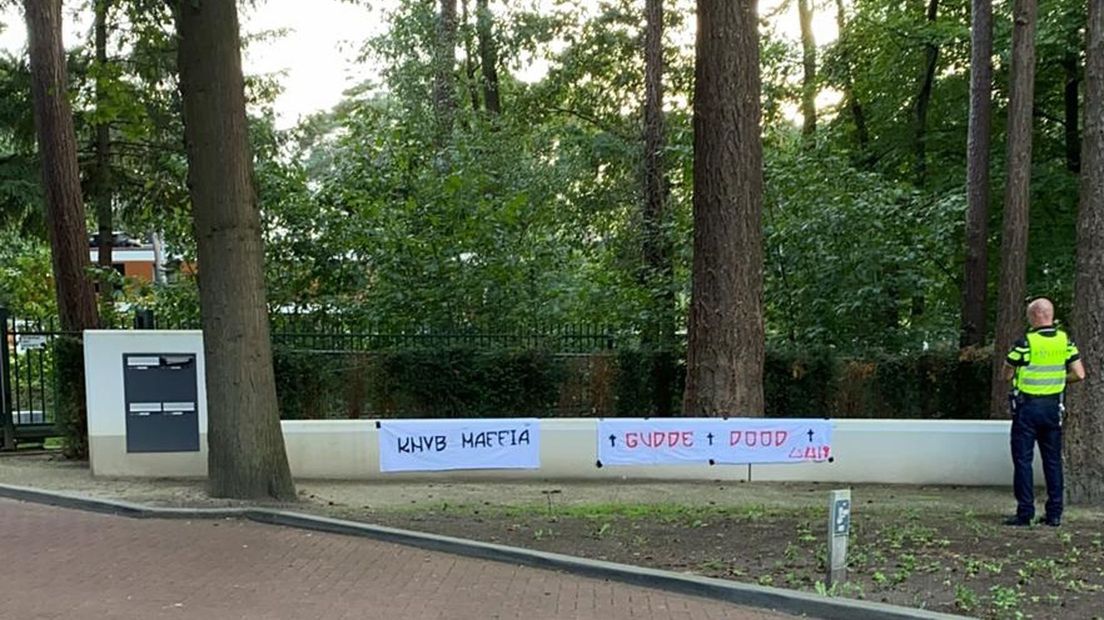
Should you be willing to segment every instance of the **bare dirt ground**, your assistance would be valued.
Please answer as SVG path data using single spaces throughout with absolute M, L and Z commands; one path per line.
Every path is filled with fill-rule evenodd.
M 1009 490 L 942 487 L 853 486 L 853 528 L 850 553 L 850 581 L 828 592 L 823 585 L 826 542 L 826 484 L 569 482 L 433 482 L 405 481 L 372 483 L 299 481 L 301 500 L 295 509 L 326 515 L 607 560 L 990 618 L 1104 618 L 1104 512 L 1073 509 L 1062 528 L 1005 529 L 999 522 L 1013 506 Z M 0 457 L 0 482 L 166 506 L 219 506 L 234 503 L 206 497 L 201 481 L 94 480 L 85 467 L 48 457 Z

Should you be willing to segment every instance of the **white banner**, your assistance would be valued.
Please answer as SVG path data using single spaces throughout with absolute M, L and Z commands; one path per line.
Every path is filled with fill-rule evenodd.
M 832 422 L 823 419 L 693 418 L 600 419 L 598 426 L 598 452 L 600 465 L 713 464 L 760 464 L 822 462 L 832 459 L 831 438 Z
M 539 448 L 539 423 L 537 419 L 519 419 L 455 420 L 426 420 L 379 421 L 380 468 L 382 472 L 457 470 L 467 469 L 535 469 L 540 467 Z

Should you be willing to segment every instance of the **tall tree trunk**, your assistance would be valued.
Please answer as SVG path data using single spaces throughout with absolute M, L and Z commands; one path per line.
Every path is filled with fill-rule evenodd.
M 993 34 L 992 0 L 972 0 L 972 29 L 970 103 L 967 144 L 967 195 L 965 273 L 962 295 L 960 345 L 966 347 L 983 345 L 986 333 L 988 277 L 988 229 L 990 190 L 990 163 L 992 96 L 992 60 Z
M 1080 85 L 1079 58 L 1077 52 L 1069 52 L 1062 62 L 1066 75 L 1064 90 L 1065 132 L 1066 165 L 1069 172 L 1080 173 L 1081 143 L 1079 128 L 1080 115 L 1079 104 L 1079 89 Z
M 1104 459 L 1099 454 L 1104 441 L 1104 316 L 1100 313 L 1104 304 L 1104 222 L 1104 176 L 1098 172 L 1104 169 L 1104 0 L 1090 0 L 1085 81 L 1085 109 L 1082 159 L 1086 170 L 1096 173 L 1081 175 L 1081 187 L 1077 242 L 1077 263 L 1074 324 L 1078 343 L 1087 371 L 1087 378 L 1083 385 L 1074 388 L 1070 397 L 1071 412 L 1066 421 L 1067 491 L 1071 502 L 1083 504 L 1104 504 Z
M 457 104 L 456 98 L 454 72 L 456 63 L 457 23 L 457 0 L 440 0 L 440 7 L 435 55 L 434 102 L 438 131 L 439 145 L 443 145 L 452 132 Z
M 812 0 L 798 0 L 798 6 L 803 54 L 803 77 L 802 90 L 803 134 L 807 136 L 815 133 L 817 120 L 816 101 L 817 88 L 816 81 L 816 44 L 812 26 L 813 14 Z
M 189 186 L 200 269 L 200 297 L 206 357 L 209 415 L 209 488 L 215 497 L 295 499 L 295 491 L 288 464 L 279 419 L 265 293 L 260 217 L 254 189 L 240 52 L 239 24 L 235 0 L 179 0 L 177 5 L 178 57 L 189 170 Z
M 98 327 L 99 319 L 92 284 L 89 278 L 89 242 L 81 193 L 74 124 L 68 97 L 66 58 L 62 40 L 62 0 L 25 0 L 24 6 L 27 25 L 34 118 L 42 170 L 46 219 L 50 243 L 54 281 L 61 328 L 70 333 Z M 84 372 L 82 347 L 80 338 L 64 336 L 54 343 L 54 355 L 58 386 L 57 425 L 64 439 L 64 454 L 70 458 L 83 459 L 87 457 L 87 412 L 84 394 Z
M 107 272 L 113 268 L 113 215 L 110 158 L 110 143 L 109 124 L 105 119 L 105 109 L 107 98 L 104 82 L 106 78 L 103 73 L 107 63 L 107 38 L 108 26 L 107 22 L 110 0 L 95 0 L 95 56 L 99 72 L 96 79 L 95 89 L 98 123 L 95 128 L 95 163 L 93 187 L 98 231 L 98 263 L 102 271 Z M 114 299 L 114 291 L 110 281 L 104 280 L 101 284 L 101 297 L 107 303 Z
M 66 59 L 62 41 L 62 15 L 61 0 L 25 0 L 24 5 L 28 32 L 35 124 L 42 167 L 46 216 L 52 253 L 52 261 L 61 328 L 69 332 L 98 327 L 98 314 L 93 290 L 88 271 L 90 265 L 89 238 L 85 221 L 79 176 L 75 132 L 68 94 Z
M 468 91 L 473 112 L 480 110 L 482 106 L 479 94 L 477 71 L 472 32 L 469 17 L 469 0 L 462 0 L 461 7 L 462 14 L 461 21 L 464 27 L 465 72 L 466 80 L 466 87 Z
M 502 109 L 499 87 L 497 48 L 494 38 L 493 17 L 489 7 L 489 0 L 477 0 L 477 18 L 480 60 L 483 80 L 484 98 L 488 112 L 496 115 L 501 113 Z
M 764 355 L 762 198 L 763 186 L 757 1 L 697 0 L 698 20 L 694 101 L 694 247 L 686 386 L 684 413 L 691 416 L 746 415 L 764 415 L 763 382 Z
M 645 330 L 645 349 L 654 353 L 651 371 L 654 414 L 665 416 L 672 414 L 674 390 L 675 306 L 671 243 L 667 225 L 668 218 L 666 206 L 667 193 L 666 170 L 664 159 L 665 143 L 665 125 L 663 105 L 664 45 L 664 0 L 646 0 L 644 136 L 644 153 L 643 188 L 644 192 L 643 229 L 644 283 L 653 300 L 653 322 Z
M 1026 289 L 1026 272 L 1029 225 L 1029 212 L 1035 60 L 1036 0 L 1015 0 L 1012 60 L 1007 138 L 1007 162 L 1008 175 L 1004 203 L 1000 282 L 998 302 L 991 407 L 992 417 L 1007 417 L 1008 412 L 1006 395 L 1010 384 L 1003 379 L 1004 357 L 1017 337 L 1022 334 L 1025 324 L 1023 313 Z
M 927 173 L 927 130 L 930 105 L 938 62 L 939 47 L 933 42 L 927 42 L 925 46 L 925 66 L 919 93 L 917 97 L 915 109 L 916 115 L 916 129 L 914 150 L 916 161 L 916 177 L 918 185 L 922 186 L 926 183 Z M 929 25 L 929 30 L 932 31 L 938 15 L 939 0 L 929 0 L 927 11 L 927 21 Z M 931 32 L 928 36 L 934 36 Z
M 850 110 L 856 133 L 856 137 L 860 148 L 864 150 L 869 143 L 869 133 L 866 123 L 865 112 L 854 89 L 853 78 L 853 60 L 845 42 L 843 42 L 843 60 L 845 67 L 844 97 Z M 840 40 L 846 38 L 847 26 L 845 7 L 843 0 L 836 0 L 837 14 L 837 23 Z

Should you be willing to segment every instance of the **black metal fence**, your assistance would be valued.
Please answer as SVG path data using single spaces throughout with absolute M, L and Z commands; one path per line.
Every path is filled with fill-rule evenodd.
M 494 331 L 455 329 L 442 330 L 424 329 L 389 330 L 374 327 L 362 332 L 315 325 L 298 325 L 294 323 L 275 323 L 272 335 L 274 344 L 294 350 L 325 352 L 370 352 L 397 349 L 426 349 L 443 350 L 460 348 L 483 350 L 538 350 L 558 354 L 580 354 L 617 348 L 618 337 L 612 332 L 598 326 L 584 325 L 566 325 Z
M 445 351 L 460 349 L 484 351 L 540 351 L 557 356 L 580 356 L 617 349 L 622 343 L 621 335 L 603 326 L 584 324 L 541 325 L 494 330 L 472 328 L 400 327 L 353 322 L 334 315 L 281 315 L 272 316 L 272 342 L 284 352 L 335 354 L 356 354 L 400 350 Z M 8 310 L 0 308 L 0 410 L 2 414 L 2 448 L 11 450 L 21 444 L 40 443 L 57 434 L 55 428 L 59 403 L 54 350 L 55 341 L 64 335 L 81 336 L 63 332 L 55 320 L 27 320 L 11 315 Z M 133 325 L 135 329 L 171 328 L 199 328 L 194 325 L 171 325 L 163 323 L 149 311 L 138 310 Z
M 539 324 L 512 326 L 506 329 L 499 326 L 450 326 L 434 325 L 418 326 L 377 323 L 332 312 L 310 313 L 274 313 L 270 320 L 273 343 L 292 350 L 332 353 L 362 353 L 400 349 L 443 350 L 459 348 L 481 350 L 537 350 L 555 354 L 579 354 L 613 350 L 624 344 L 631 335 L 622 333 L 603 325 L 579 323 Z M 142 329 L 200 329 L 199 324 L 174 322 L 154 315 L 148 311 L 138 311 L 134 327 Z
M 54 340 L 64 334 L 53 321 L 24 320 L 11 316 L 7 310 L 0 308 L 0 402 L 3 419 L 3 449 L 13 449 L 20 443 L 29 442 L 40 443 L 55 433 L 58 397 L 55 368 Z

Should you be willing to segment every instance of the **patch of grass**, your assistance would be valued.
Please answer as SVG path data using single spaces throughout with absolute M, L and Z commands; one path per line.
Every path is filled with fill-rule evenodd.
M 893 525 L 886 528 L 881 532 L 878 544 L 887 547 L 892 550 L 901 550 L 907 546 L 922 548 L 934 543 L 936 530 L 932 528 L 910 522 L 902 525 Z M 939 540 L 939 546 L 943 546 L 943 540 Z M 951 544 L 947 540 L 946 545 Z
M 1034 558 L 1026 561 L 1023 567 L 1017 573 L 1020 579 L 1021 584 L 1025 585 L 1032 579 L 1038 576 L 1042 576 L 1057 582 L 1065 581 L 1068 575 L 1068 571 L 1061 566 L 1052 558 Z
M 814 589 L 819 595 L 829 597 L 848 597 L 860 599 L 865 598 L 865 594 L 861 585 L 849 582 L 845 582 L 841 584 L 834 584 L 829 589 L 823 581 L 817 581 L 814 586 Z
M 703 572 L 725 572 L 727 569 L 727 564 L 723 561 L 719 559 L 711 559 L 699 563 L 697 568 Z
M 931 574 L 938 573 L 944 570 L 941 561 L 937 560 L 932 560 L 925 566 L 921 570 L 926 573 Z
M 980 564 L 982 568 L 991 575 L 999 575 L 1003 572 L 1004 562 L 995 561 L 984 561 Z
M 848 566 L 852 569 L 857 569 L 866 565 L 869 561 L 869 554 L 863 549 L 850 549 L 848 555 Z
M 991 604 L 994 609 L 1002 613 L 1002 617 L 1008 617 L 1004 614 L 1011 612 L 1018 612 L 1023 600 L 1024 596 L 1023 592 L 1017 587 L 1014 588 L 1000 585 L 996 585 L 990 589 L 991 597 Z
M 797 529 L 798 542 L 807 544 L 815 542 L 816 538 L 812 533 L 812 529 L 810 524 L 806 522 L 798 524 Z
M 699 520 L 704 523 L 707 518 L 723 514 L 723 509 L 711 506 L 689 506 L 673 503 L 599 503 L 591 504 L 560 505 L 556 507 L 556 514 L 561 517 L 565 517 L 600 520 L 609 520 L 618 518 L 633 519 L 652 519 L 671 523 L 680 522 L 692 524 Z M 548 508 L 541 504 L 502 506 L 504 513 L 513 516 L 531 516 L 546 513 Z
M 741 578 L 747 576 L 747 571 L 741 569 L 729 562 L 717 558 L 704 561 L 697 565 L 697 572 L 722 574 L 731 577 Z
M 750 506 L 745 508 L 740 516 L 742 516 L 747 522 L 756 522 L 761 520 L 768 515 L 768 510 L 763 506 L 759 505 L 757 506 Z
M 788 563 L 792 564 L 796 563 L 802 552 L 802 548 L 799 546 L 791 542 L 787 546 L 783 553 L 784 557 Z
M 897 568 L 893 575 L 892 580 L 894 584 L 901 584 L 908 580 L 916 570 L 916 557 L 912 554 L 904 554 L 899 557 Z

